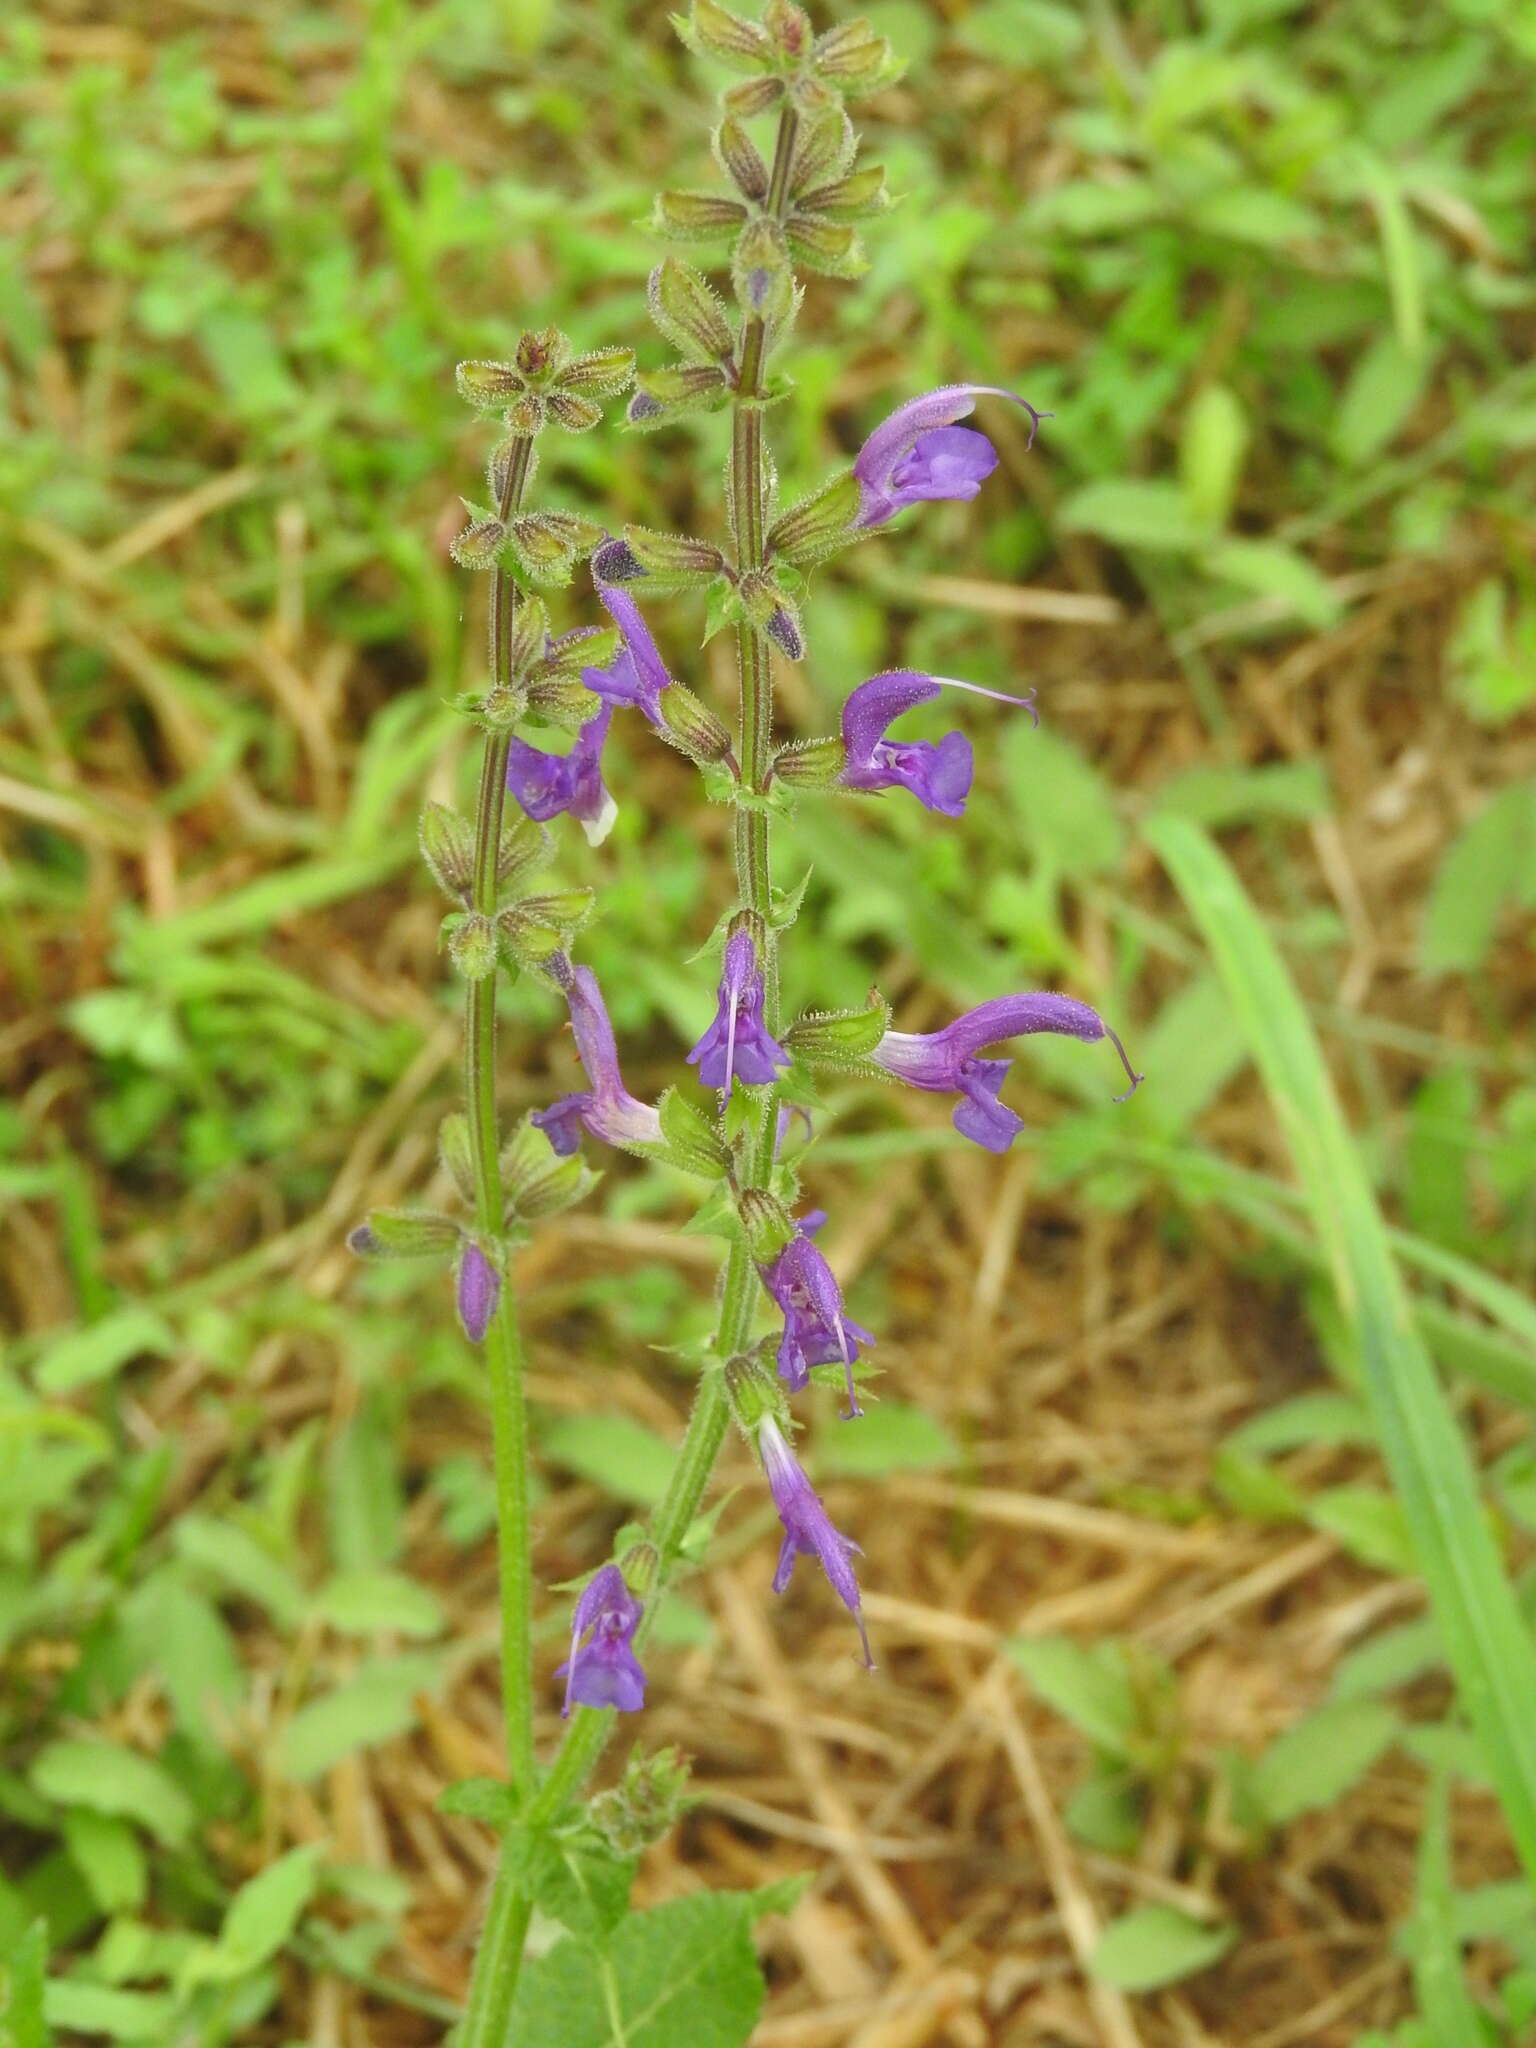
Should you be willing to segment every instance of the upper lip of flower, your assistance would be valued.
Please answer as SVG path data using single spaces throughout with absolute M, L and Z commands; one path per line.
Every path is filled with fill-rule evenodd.
M 1019 395 L 1003 387 L 961 384 L 941 387 L 912 399 L 898 408 L 869 435 L 855 459 L 853 470 L 865 497 L 859 525 L 880 524 L 904 506 L 899 485 L 893 490 L 893 476 L 900 462 L 924 435 L 951 426 L 972 413 L 978 396 L 997 396 L 1023 407 L 1030 415 L 1030 447 L 1041 421 L 1051 415 L 1040 412 Z

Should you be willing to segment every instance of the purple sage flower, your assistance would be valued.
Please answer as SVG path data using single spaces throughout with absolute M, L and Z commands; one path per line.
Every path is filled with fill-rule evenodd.
M 768 1033 L 764 1020 L 764 978 L 751 932 L 744 928 L 733 933 L 725 948 L 723 974 L 718 986 L 718 1005 L 715 1019 L 687 1056 L 687 1063 L 698 1065 L 701 1080 L 709 1087 L 729 1091 L 734 1078 L 754 1087 L 773 1083 L 777 1070 L 790 1065 L 789 1053 Z
M 628 1713 L 644 1707 L 645 1675 L 632 1647 L 633 1637 L 645 1609 L 629 1590 L 619 1567 L 610 1563 L 597 1572 L 578 1597 L 573 1618 L 571 1656 L 554 1674 L 568 1676 L 561 1717 L 568 1716 L 573 1704 L 596 1708 L 611 1706 Z
M 823 1211 L 811 1211 L 797 1221 L 796 1234 L 772 1262 L 759 1268 L 764 1285 L 785 1318 L 777 1355 L 778 1371 L 792 1392 L 806 1387 L 811 1366 L 840 1361 L 844 1366 L 849 1404 L 845 1419 L 861 1416 L 852 1368 L 860 1344 L 874 1345 L 873 1334 L 844 1316 L 842 1292 L 826 1260 L 813 1241 L 826 1219 Z
M 587 688 L 611 705 L 638 707 L 651 725 L 661 725 L 660 698 L 673 681 L 634 599 L 623 589 L 599 584 L 597 595 L 619 628 L 624 643 L 608 668 L 584 668 L 581 677 Z
M 859 1587 L 849 1558 L 861 1548 L 835 1528 L 773 1416 L 765 1416 L 758 1427 L 757 1445 L 774 1503 L 785 1531 L 773 1587 L 778 1594 L 786 1590 L 798 1555 L 816 1555 L 833 1589 L 851 1613 L 859 1630 L 866 1669 L 875 1669 L 862 1614 Z
M 923 1034 L 887 1032 L 871 1056 L 875 1063 L 909 1085 L 932 1092 L 958 1093 L 964 1098 L 952 1115 L 955 1128 L 990 1152 L 1005 1153 L 1024 1126 L 1022 1120 L 997 1099 L 1012 1062 L 978 1058 L 983 1048 L 1008 1038 L 1039 1032 L 1062 1033 L 1089 1042 L 1108 1038 L 1118 1054 L 1132 1085 L 1117 1101 L 1133 1093 L 1143 1077 L 1133 1070 L 1121 1040 L 1088 1005 L 1064 995 L 1047 992 L 1024 992 L 983 1002 L 938 1032 Z
M 570 753 L 556 756 L 515 737 L 510 743 L 505 786 L 530 817 L 541 823 L 563 812 L 576 816 L 590 844 L 600 844 L 611 829 L 618 810 L 601 777 L 601 756 L 611 718 L 611 706 L 605 703 L 593 718 L 583 725 Z
M 961 817 L 974 775 L 971 743 L 961 731 L 947 732 L 939 742 L 886 740 L 886 729 L 903 713 L 936 698 L 944 687 L 954 687 L 1025 708 L 1039 723 L 1032 696 L 1015 697 L 956 679 L 907 670 L 891 670 L 869 678 L 851 692 L 842 709 L 842 729 L 846 758 L 839 780 L 844 787 L 871 792 L 897 787 L 908 789 L 929 810 L 951 817 Z
M 476 1344 L 482 1343 L 497 1306 L 501 1287 L 501 1274 L 477 1243 L 467 1239 L 459 1261 L 456 1286 L 456 1304 L 461 1323 L 467 1337 Z
M 1041 420 L 1051 415 L 1040 413 L 1017 394 L 1000 387 L 964 384 L 942 387 L 907 402 L 875 429 L 861 448 L 852 468 L 861 490 L 859 528 L 879 526 L 913 503 L 940 500 L 972 500 L 998 463 L 997 453 L 983 434 L 954 424 L 972 413 L 977 396 L 994 395 L 1019 405 L 1031 416 L 1030 447 Z
M 577 1051 L 591 1084 L 587 1090 L 571 1093 L 533 1115 L 531 1121 L 544 1131 L 555 1153 L 565 1156 L 577 1150 L 582 1129 L 604 1142 L 618 1146 L 661 1143 L 662 1133 L 657 1109 L 630 1095 L 623 1085 L 613 1029 L 595 977 L 589 968 L 574 966 L 564 954 L 556 952 L 545 965 L 566 994 Z

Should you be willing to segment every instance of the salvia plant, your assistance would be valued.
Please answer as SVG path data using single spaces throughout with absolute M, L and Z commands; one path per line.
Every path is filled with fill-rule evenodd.
M 819 34 L 792 0 L 770 0 L 759 23 L 694 0 L 683 40 L 740 75 L 722 94 L 713 143 L 725 190 L 661 192 L 652 223 L 659 238 L 702 247 L 725 286 L 670 253 L 650 273 L 649 315 L 676 359 L 637 372 L 628 348 L 579 351 L 555 329 L 522 333 L 508 360 L 460 363 L 459 394 L 495 423 L 486 490 L 452 552 L 488 585 L 488 681 L 459 705 L 484 738 L 475 816 L 429 803 L 419 826 L 424 860 L 451 903 L 444 941 L 465 986 L 465 1106 L 443 1124 L 440 1153 L 463 1202 L 459 1214 L 375 1211 L 350 1239 L 364 1257 L 433 1257 L 451 1267 L 458 1320 L 485 1360 L 493 1425 L 501 1575 L 501 1655 L 509 1778 L 456 1787 L 449 1802 L 494 1824 L 503 1844 L 459 2047 L 628 2038 L 632 2021 L 687 1989 L 690 2039 L 711 1999 L 709 2040 L 746 2040 L 762 1995 L 748 1936 L 753 1917 L 789 1900 L 781 1889 L 628 1914 L 635 1856 L 672 1825 L 686 1802 L 686 1768 L 674 1752 L 637 1748 L 611 1791 L 582 1795 L 620 1716 L 644 1711 L 646 1637 L 688 1546 L 723 1441 L 734 1423 L 754 1452 L 784 1533 L 772 1589 L 782 1592 L 801 1557 L 815 1561 L 851 1618 L 858 1655 L 874 1669 L 851 1536 L 834 1525 L 794 1451 L 795 1403 L 815 1381 L 836 1387 L 848 1426 L 857 1427 L 871 1333 L 853 1320 L 817 1235 L 825 1219 L 807 1186 L 817 1072 L 877 1077 L 954 1098 L 954 1127 L 988 1152 L 1005 1153 L 1023 1125 L 1001 1098 L 1010 1063 L 987 1050 L 1038 1031 L 1109 1043 L 1137 1085 L 1119 1038 L 1090 1006 L 1065 994 L 1029 991 L 995 997 L 933 1032 L 901 1032 L 877 994 L 860 1010 L 799 1009 L 790 942 L 800 894 L 775 885 L 772 829 L 797 806 L 898 797 L 948 820 L 961 818 L 974 773 L 971 743 L 958 729 L 934 743 L 894 733 L 905 713 L 969 682 L 898 668 L 846 687 L 837 733 L 781 744 L 774 728 L 774 664 L 808 657 L 800 597 L 812 571 L 925 501 L 974 499 L 999 461 L 986 435 L 965 424 L 981 399 L 1023 408 L 1032 445 L 1042 416 L 1012 391 L 964 382 L 904 398 L 867 437 L 853 462 L 795 503 L 780 503 L 769 440 L 805 272 L 848 277 L 862 268 L 858 226 L 888 206 L 884 170 L 861 164 L 847 105 L 899 75 L 890 46 L 861 20 Z M 575 1593 L 566 1659 L 549 1682 L 566 1724 L 556 1755 L 536 1758 L 529 1457 L 522 1342 L 507 1262 L 537 1224 L 583 1198 L 595 1178 L 582 1157 L 589 1141 L 680 1169 L 700 1183 L 704 1220 L 727 1243 L 714 1328 L 668 1488 L 647 1529 L 629 1529 Z M 578 956 L 591 893 L 539 885 L 563 818 L 600 843 L 616 814 L 603 757 L 614 719 L 637 716 L 698 767 L 701 800 L 731 807 L 733 872 L 720 878 L 715 1017 L 658 1102 L 629 1091 L 602 989 Z M 722 516 L 706 536 L 602 523 L 532 498 L 541 436 L 591 432 L 626 390 L 625 426 L 646 431 L 712 411 L 730 417 Z M 525 975 L 560 993 L 584 1084 L 504 1132 L 497 1107 L 499 993 Z M 730 720 L 687 685 L 647 624 L 648 600 L 685 591 L 702 599 L 708 628 L 735 634 L 740 695 Z M 587 563 L 596 606 L 559 631 L 544 592 L 567 588 Z M 525 1964 L 534 1911 L 564 1925 L 568 1936 Z M 1034 717 L 1032 696 L 1002 699 Z M 718 1966 L 694 1973 L 695 1947 Z

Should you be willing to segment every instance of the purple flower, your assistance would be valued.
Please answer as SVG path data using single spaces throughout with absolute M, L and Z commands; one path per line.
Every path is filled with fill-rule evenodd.
M 887 1032 L 871 1056 L 879 1066 L 912 1086 L 935 1092 L 957 1092 L 964 1098 L 953 1114 L 955 1128 L 992 1153 L 1006 1153 L 1024 1122 L 997 1099 L 1012 1062 L 977 1058 L 983 1048 L 1010 1037 L 1038 1032 L 1062 1033 L 1090 1042 L 1108 1038 L 1118 1054 L 1132 1085 L 1120 1100 L 1126 1100 L 1144 1078 L 1133 1070 L 1120 1039 L 1088 1005 L 1064 995 L 1047 992 L 1025 992 L 984 1002 L 938 1032 L 926 1034 Z
M 457 1310 L 466 1335 L 476 1344 L 482 1342 L 498 1302 L 502 1276 L 477 1243 L 467 1240 L 458 1265 L 456 1289 Z
M 845 787 L 869 792 L 899 787 L 909 790 L 925 808 L 952 817 L 962 816 L 973 775 L 973 756 L 970 741 L 958 731 L 948 733 L 938 742 L 893 742 L 884 738 L 887 727 L 903 713 L 938 696 L 943 687 L 955 687 L 1026 708 L 1038 722 L 1032 695 L 1019 698 L 954 679 L 910 670 L 891 670 L 869 678 L 851 692 L 843 707 L 842 728 L 846 759 L 839 781 Z
M 1043 415 L 1016 394 L 1000 387 L 965 384 L 943 387 L 907 402 L 875 429 L 863 445 L 852 468 L 861 489 L 859 528 L 879 526 L 909 505 L 922 501 L 975 499 L 981 484 L 997 465 L 997 454 L 983 434 L 954 425 L 972 412 L 978 395 L 995 395 L 1022 406 L 1031 417 L 1030 447 Z
M 574 747 L 565 756 L 550 754 L 516 737 L 511 742 L 506 769 L 506 787 L 530 817 L 541 823 L 563 812 L 577 817 L 589 842 L 597 845 L 607 836 L 618 810 L 601 777 L 601 756 L 611 717 L 611 706 L 605 703 L 595 717 L 582 726 Z
M 621 1146 L 661 1143 L 661 1125 L 656 1109 L 629 1094 L 622 1082 L 613 1030 L 595 976 L 586 967 L 575 967 L 564 954 L 556 952 L 545 965 L 565 992 L 578 1054 L 591 1084 L 589 1089 L 567 1095 L 530 1119 L 545 1132 L 555 1153 L 568 1156 L 577 1149 L 582 1128 L 605 1143 Z
M 812 1240 L 825 1221 L 824 1212 L 813 1211 L 797 1221 L 796 1234 L 771 1263 L 758 1269 L 764 1284 L 785 1318 L 777 1356 L 779 1374 L 793 1392 L 808 1385 L 809 1367 L 840 1360 L 844 1365 L 849 1404 L 845 1420 L 861 1415 L 852 1368 L 860 1344 L 874 1344 L 872 1333 L 843 1316 L 843 1296 L 827 1262 Z
M 790 1579 L 798 1555 L 816 1555 L 834 1591 L 852 1614 L 859 1629 L 866 1669 L 875 1669 L 861 1610 L 859 1587 L 849 1558 L 861 1548 L 836 1530 L 777 1423 L 768 1415 L 759 1423 L 757 1444 L 774 1502 L 785 1532 L 773 1585 L 775 1591 L 782 1594 Z
M 734 1078 L 752 1086 L 772 1084 L 778 1069 L 790 1065 L 789 1055 L 767 1031 L 764 1020 L 764 978 L 751 932 L 744 928 L 733 933 L 724 952 L 724 972 L 718 986 L 718 1006 L 714 1021 L 687 1056 L 687 1063 L 699 1065 L 700 1079 L 711 1088 L 729 1090 Z
M 584 668 L 581 677 L 586 686 L 610 705 L 637 707 L 654 727 L 661 725 L 660 698 L 673 681 L 634 599 L 624 590 L 599 584 L 598 597 L 618 625 L 624 643 L 608 669 Z
M 644 1705 L 645 1675 L 631 1644 L 645 1608 L 630 1592 L 619 1568 L 611 1563 L 599 1570 L 580 1594 L 574 1612 L 570 1658 L 557 1669 L 555 1676 L 568 1675 L 562 1717 L 568 1716 L 573 1703 L 595 1708 L 612 1706 L 623 1712 L 637 1711 Z

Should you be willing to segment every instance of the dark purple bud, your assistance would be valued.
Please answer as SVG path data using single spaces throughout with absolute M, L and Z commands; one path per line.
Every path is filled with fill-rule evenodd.
M 723 975 L 718 986 L 718 1004 L 715 1019 L 687 1056 L 687 1062 L 699 1066 L 700 1079 L 709 1087 L 728 1091 L 735 1078 L 750 1086 L 772 1085 L 779 1069 L 789 1066 L 789 1055 L 768 1032 L 764 1020 L 764 978 L 751 932 L 744 928 L 733 933 L 725 948 Z
M 580 1594 L 574 1611 L 570 1657 L 554 1674 L 568 1677 L 561 1717 L 568 1716 L 573 1704 L 596 1708 L 611 1707 L 630 1713 L 644 1707 L 646 1677 L 633 1649 L 633 1638 L 644 1611 L 643 1604 L 630 1593 L 619 1567 L 609 1563 L 598 1572 Z
M 952 1120 L 956 1129 L 992 1153 L 1005 1153 L 1024 1126 L 1022 1120 L 999 1102 L 1000 1090 L 1012 1062 L 977 1057 L 985 1047 L 1011 1037 L 1041 1032 L 1070 1035 L 1086 1042 L 1111 1041 L 1132 1084 L 1119 1101 L 1133 1093 L 1143 1077 L 1133 1070 L 1120 1039 L 1086 1003 L 1052 992 L 1025 992 L 984 1002 L 938 1032 L 926 1034 L 887 1032 L 871 1055 L 874 1062 L 899 1079 L 919 1089 L 962 1095 Z
M 815 1555 L 831 1586 L 855 1620 L 859 1630 L 865 1667 L 875 1669 L 862 1614 L 859 1587 L 850 1559 L 861 1547 L 836 1530 L 774 1417 L 766 1414 L 758 1426 L 757 1445 L 775 1506 L 785 1531 L 773 1586 L 780 1594 L 787 1587 L 798 1555 Z
M 858 524 L 865 528 L 882 524 L 908 505 L 922 501 L 973 498 L 997 464 L 997 455 L 984 435 L 954 425 L 973 411 L 976 396 L 993 394 L 1023 407 L 1031 418 L 1030 447 L 1040 422 L 1051 415 L 1037 411 L 1018 395 L 1000 387 L 963 384 L 940 388 L 907 402 L 879 426 L 864 443 L 853 465 L 863 496 Z
M 661 1144 L 663 1135 L 657 1110 L 630 1095 L 623 1084 L 612 1025 L 592 970 L 573 966 L 564 954 L 556 953 L 546 963 L 546 970 L 565 992 L 576 1048 L 590 1083 L 589 1089 L 565 1096 L 530 1120 L 545 1133 L 555 1151 L 565 1156 L 576 1149 L 581 1128 L 605 1143 L 621 1146 Z
M 621 538 L 612 538 L 600 545 L 591 556 L 590 565 L 594 579 L 599 584 L 625 584 L 642 579 L 647 574 L 626 541 Z
M 873 1335 L 844 1316 L 842 1294 L 828 1264 L 813 1240 L 825 1217 L 814 1210 L 798 1221 L 796 1234 L 769 1265 L 758 1268 L 764 1285 L 784 1315 L 784 1327 L 778 1350 L 778 1370 L 792 1392 L 808 1384 L 810 1367 L 840 1361 L 844 1367 L 849 1404 L 845 1420 L 860 1415 L 852 1367 L 860 1344 L 873 1345 Z
M 467 1239 L 458 1267 L 456 1301 L 460 1322 L 468 1338 L 476 1344 L 482 1342 L 498 1303 L 501 1286 L 501 1275 L 478 1244 Z
M 883 737 L 888 726 L 903 713 L 938 696 L 943 687 L 955 687 L 1023 707 L 1038 721 L 1032 697 L 1018 698 L 950 678 L 897 669 L 872 677 L 855 688 L 845 703 L 841 722 L 847 757 L 839 780 L 847 788 L 872 792 L 899 786 L 908 790 L 928 809 L 950 817 L 961 817 L 974 773 L 971 743 L 961 732 L 950 732 L 938 742 L 892 742 Z
M 577 818 L 590 844 L 600 844 L 610 831 L 618 810 L 601 777 L 601 756 L 611 717 L 611 706 L 605 703 L 596 716 L 582 726 L 573 749 L 565 756 L 552 755 L 515 737 L 510 744 L 505 785 L 531 819 L 542 822 L 565 812 Z

